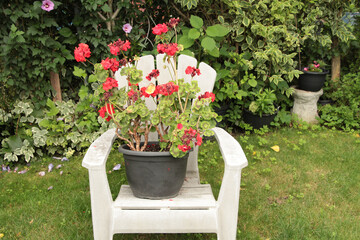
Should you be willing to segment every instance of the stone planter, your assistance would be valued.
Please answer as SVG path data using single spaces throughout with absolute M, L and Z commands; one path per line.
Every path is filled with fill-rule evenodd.
M 168 152 L 142 152 L 129 150 L 128 146 L 126 144 L 119 147 L 119 151 L 123 154 L 125 162 L 126 174 L 129 185 L 135 197 L 150 199 L 162 199 L 175 197 L 178 193 L 182 186 L 185 178 L 187 165 L 188 154 L 181 158 L 175 158 Z M 154 144 L 153 142 L 148 144 Z
M 318 117 L 317 104 L 319 97 L 323 94 L 323 90 L 321 88 L 318 92 L 306 91 L 302 90 L 294 86 L 295 90 L 293 95 L 294 99 L 294 105 L 292 109 L 292 114 L 296 114 L 299 118 L 300 119 L 306 122 L 313 124 L 317 123 L 318 121 L 316 118 Z

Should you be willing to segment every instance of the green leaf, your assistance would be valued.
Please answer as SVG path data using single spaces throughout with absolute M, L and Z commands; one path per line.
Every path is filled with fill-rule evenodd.
M 212 50 L 207 52 L 212 56 L 215 57 L 219 57 L 220 55 L 219 48 L 216 47 Z
M 247 36 L 246 39 L 247 44 L 250 46 L 252 43 L 253 39 L 249 36 Z
M 200 33 L 198 29 L 194 28 L 192 28 L 188 33 L 188 38 L 193 39 L 198 39 L 200 37 Z
M 242 22 L 244 25 L 244 26 L 248 27 L 250 24 L 250 19 L 246 17 L 245 16 Z
M 78 94 L 81 100 L 83 100 L 87 95 L 88 97 L 88 88 L 85 86 L 81 86 L 81 87 Z
M 210 51 L 214 49 L 216 45 L 215 40 L 213 38 L 209 37 L 205 37 L 201 42 L 201 46 L 208 51 Z
M 253 78 L 251 78 L 248 82 L 248 84 L 252 87 L 256 87 L 257 85 L 257 81 Z
M 192 27 L 199 29 L 203 26 L 203 21 L 200 17 L 192 15 L 191 15 L 190 19 L 190 23 Z
M 13 152 L 18 149 L 20 149 L 23 145 L 22 141 L 19 135 L 16 135 L 12 136 L 6 139 L 6 141 L 8 144 L 10 148 Z
M 218 24 L 211 26 L 206 29 L 206 34 L 212 37 L 223 37 L 227 35 L 230 31 L 225 27 L 219 24 Z
M 48 99 L 47 100 L 47 105 L 50 109 L 49 108 L 49 112 L 47 112 L 47 114 L 49 117 L 57 115 L 59 113 L 59 109 L 55 106 L 55 104 L 52 100 Z
M 59 32 L 62 36 L 66 37 L 66 38 L 71 36 L 72 32 L 69 28 L 65 27 L 63 29 L 62 27 L 59 31 Z
M 85 78 L 87 76 L 85 70 L 81 69 L 81 68 L 74 66 L 74 70 L 73 73 L 75 76 Z
M 105 12 L 111 12 L 111 10 L 109 6 L 107 5 L 109 4 L 105 4 L 100 8 Z
M 187 38 L 189 37 L 184 35 L 181 37 L 180 38 L 178 42 L 179 44 L 183 45 L 184 48 L 188 48 L 192 46 L 194 44 L 194 40 L 189 38 Z

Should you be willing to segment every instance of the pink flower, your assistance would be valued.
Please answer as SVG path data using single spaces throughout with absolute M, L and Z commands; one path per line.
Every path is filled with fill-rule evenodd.
M 91 54 L 91 53 L 90 49 L 88 45 L 84 43 L 80 43 L 77 48 L 76 46 L 74 52 L 75 60 L 78 62 L 85 62 L 87 57 L 88 58 L 89 58 Z
M 54 9 L 54 3 L 52 1 L 48 0 L 44 0 L 42 3 L 42 4 L 41 8 L 46 11 L 49 12 Z
M 304 71 L 308 71 L 308 68 L 306 67 L 305 66 Z
M 184 126 L 180 123 L 177 124 L 177 129 L 181 130 L 183 127 Z
M 124 24 L 122 29 L 123 29 L 124 32 L 128 34 L 129 33 L 131 32 L 132 28 L 132 26 L 128 23 L 126 24 Z
M 164 22 L 163 24 L 159 24 L 157 25 L 153 28 L 152 29 L 153 31 L 151 32 L 155 35 L 160 35 L 167 32 L 168 30 L 168 28 L 166 24 Z

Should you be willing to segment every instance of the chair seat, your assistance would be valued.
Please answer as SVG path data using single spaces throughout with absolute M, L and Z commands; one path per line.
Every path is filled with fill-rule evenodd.
M 215 208 L 216 202 L 209 184 L 195 184 L 197 185 L 188 184 L 185 180 L 184 184 L 179 193 L 178 196 L 169 199 L 155 200 L 144 199 L 138 198 L 133 195 L 129 185 L 122 185 L 118 196 L 115 201 L 113 206 L 116 208 L 120 208 L 124 210 L 160 210 L 164 209 L 169 210 L 188 210 L 192 209 L 203 210 L 207 210 L 211 208 Z

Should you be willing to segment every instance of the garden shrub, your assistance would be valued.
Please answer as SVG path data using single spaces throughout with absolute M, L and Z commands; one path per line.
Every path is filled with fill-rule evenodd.
M 345 75 L 342 79 L 334 83 L 333 89 L 334 87 L 335 91 L 328 95 L 335 101 L 335 104 L 333 105 L 328 104 L 320 108 L 320 120 L 321 124 L 329 127 L 333 127 L 344 130 L 349 131 L 353 129 L 360 129 L 360 73 L 350 73 Z

